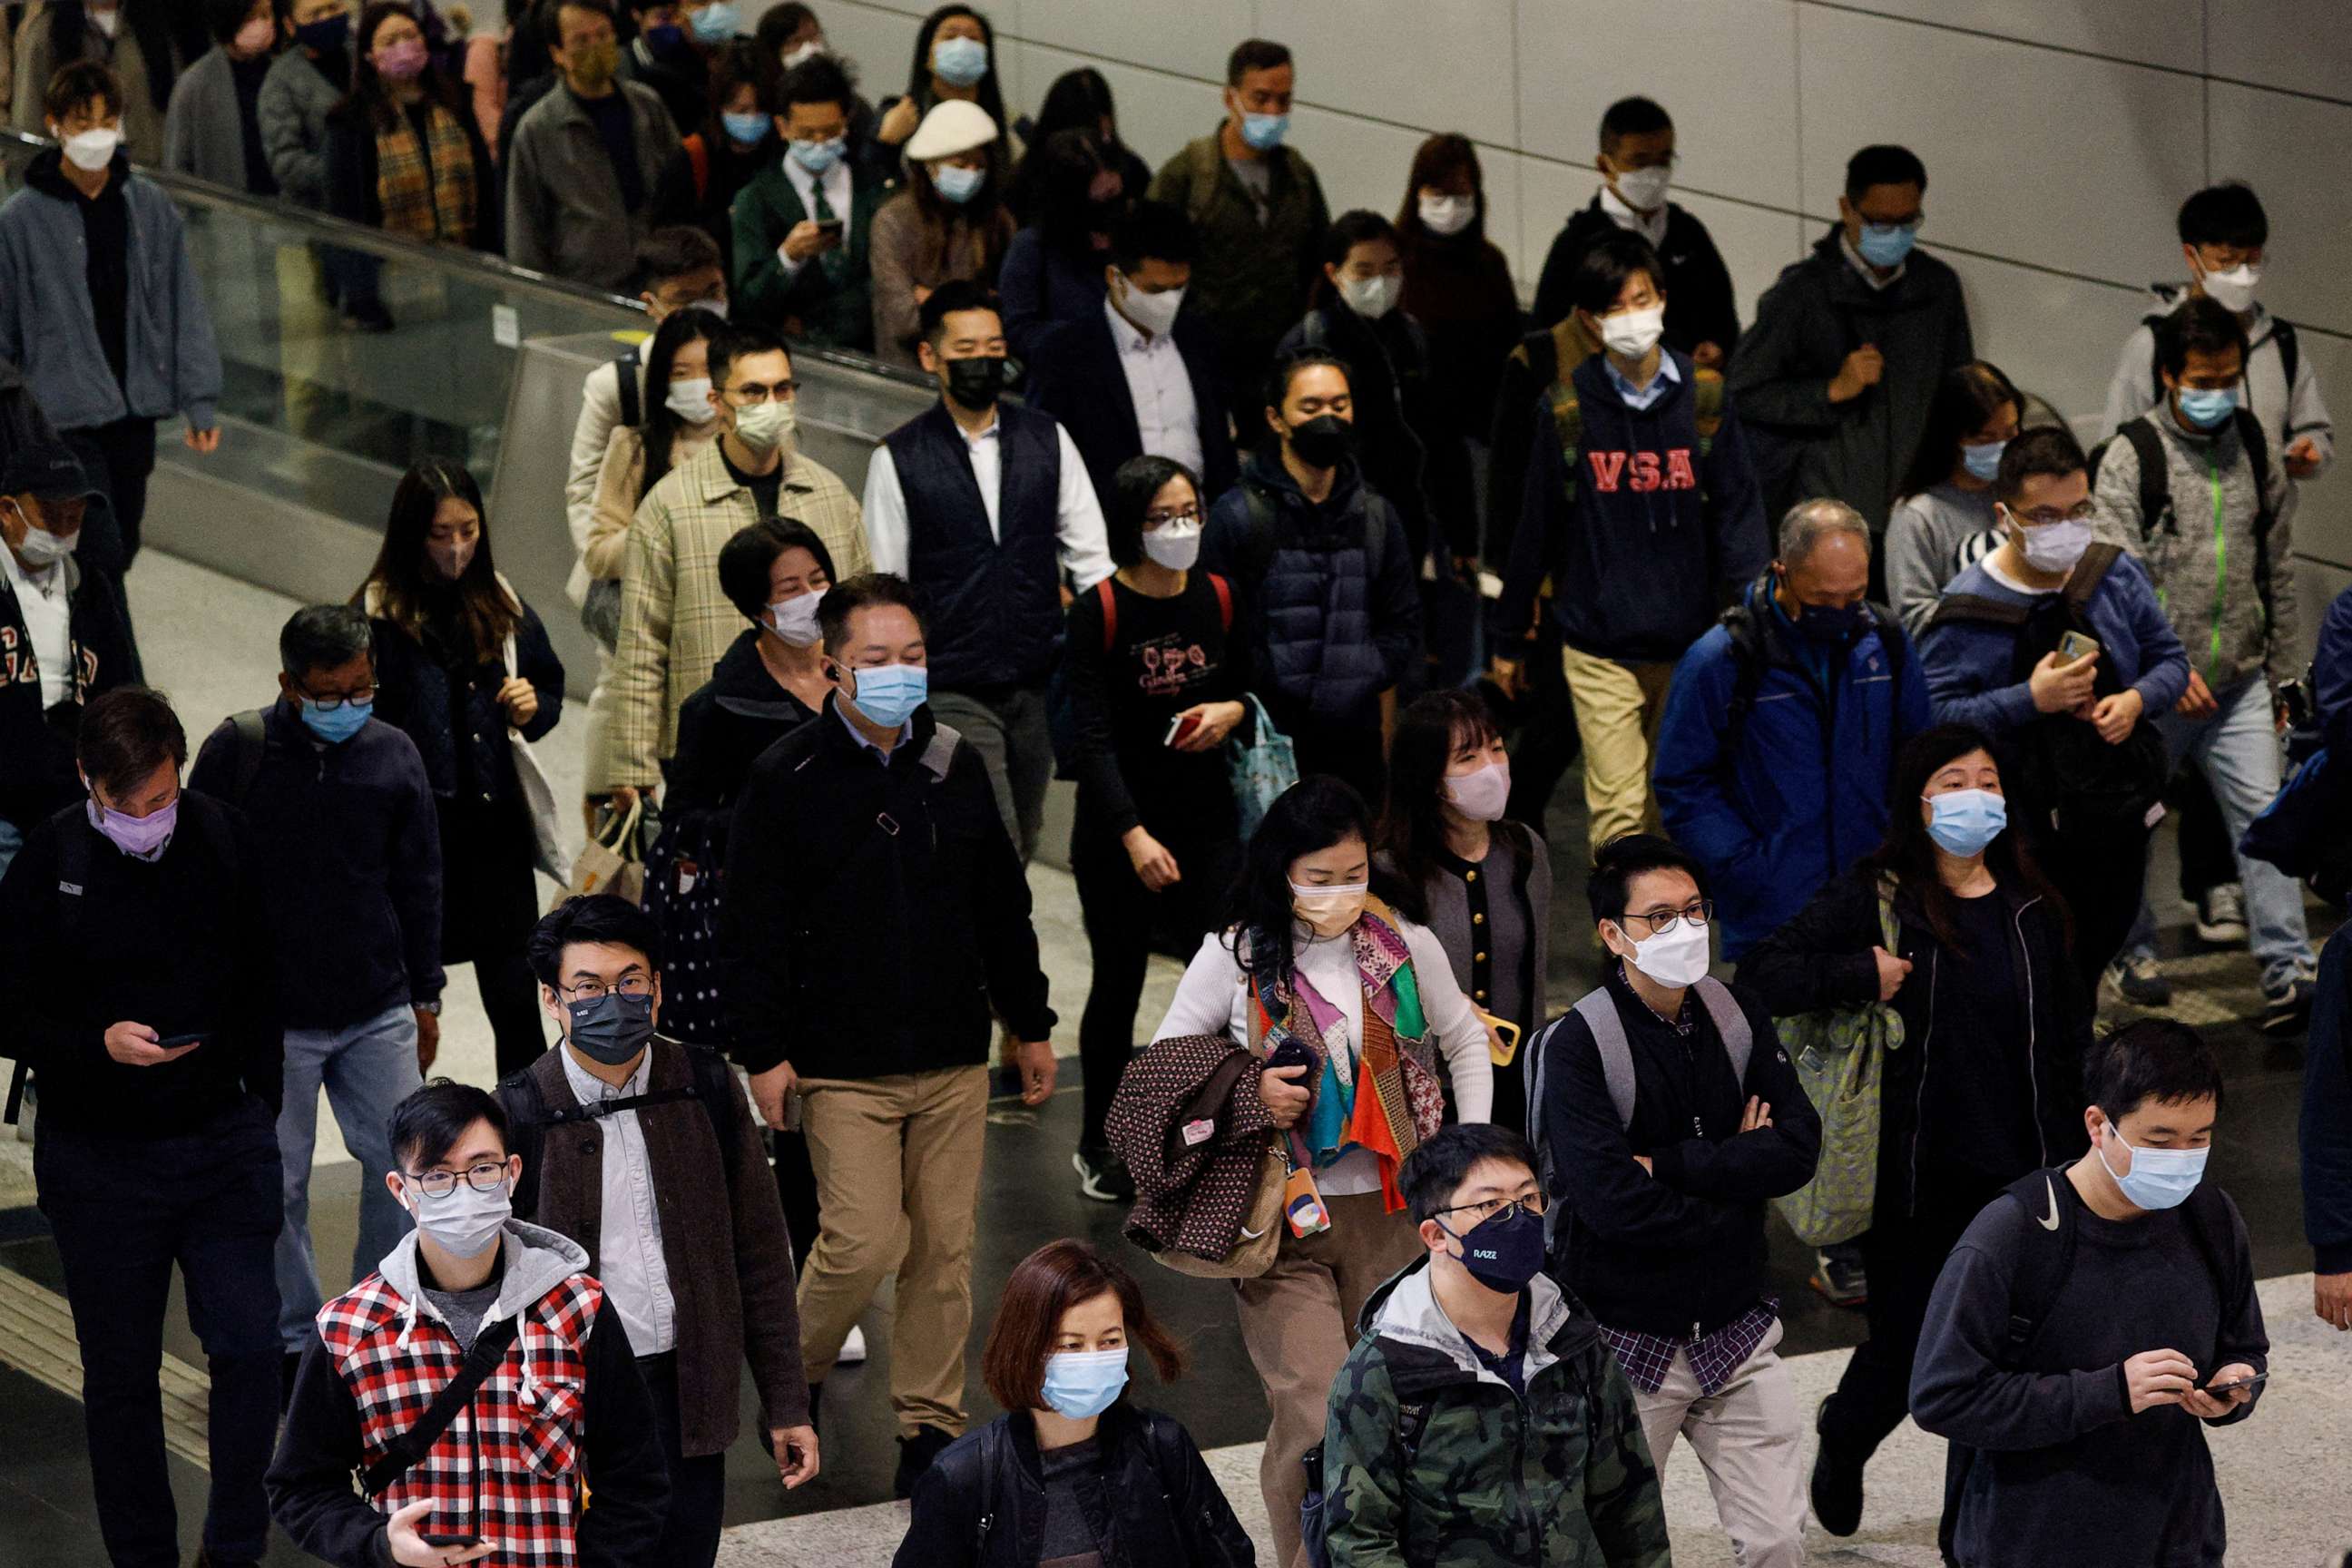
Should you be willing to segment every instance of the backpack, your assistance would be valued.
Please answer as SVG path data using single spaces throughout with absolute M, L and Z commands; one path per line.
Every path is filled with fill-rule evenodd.
M 642 426 L 646 411 L 640 377 L 644 369 L 638 348 L 633 347 L 613 361 L 619 392 L 619 426 L 635 428 Z
M 1756 618 L 1744 604 L 1733 604 L 1718 618 L 1728 635 L 1735 660 L 1735 685 L 1725 733 L 1718 753 L 1727 767 L 1738 753 L 1768 664 Z M 1911 650 L 1897 619 L 1882 606 L 1873 604 L 1867 605 L 1895 686 L 1895 701 L 1899 709 L 1901 679 Z
M 1329 1521 L 1322 1443 L 1318 1442 L 1301 1458 L 1307 1480 L 1300 1506 L 1301 1542 L 1310 1568 L 1329 1568 Z M 1398 1402 L 1396 1441 L 1402 1469 L 1409 1469 L 1415 1459 L 1430 1413 L 1429 1405 Z
M 733 1068 L 719 1052 L 699 1046 L 685 1045 L 690 1069 L 690 1086 L 615 1098 L 587 1105 L 549 1106 L 530 1068 L 501 1080 L 495 1092 L 509 1111 L 509 1149 L 522 1159 L 522 1171 L 511 1201 L 518 1218 L 536 1214 L 542 1146 L 547 1129 L 592 1122 L 622 1110 L 698 1100 L 712 1125 L 725 1165 L 731 1170 L 739 1155 L 739 1131 L 732 1101 Z
M 1048 691 L 1048 728 L 1055 764 L 1054 778 L 1065 781 L 1076 780 L 1075 705 L 1068 686 L 1066 657 L 1056 658 Z M 1118 617 L 1116 598 L 1110 577 L 1099 580 L 1093 590 L 1100 606 L 1103 622 L 1101 652 L 1107 657 L 1115 646 Z M 1222 575 L 1205 573 L 1218 601 L 1222 631 L 1230 634 L 1234 622 L 1234 607 L 1231 585 Z
M 257 781 L 266 755 L 265 710 L 253 710 L 234 714 L 229 721 L 234 726 L 230 794 L 218 797 L 242 808 Z
M 2159 531 L 2179 535 L 2179 522 L 2170 490 L 2168 463 L 2162 441 L 2149 417 L 2144 415 L 2119 426 L 2115 436 L 2096 446 L 2090 456 L 2094 486 L 2107 453 L 2118 439 L 2130 446 L 2137 460 L 2137 489 L 2142 545 Z M 2271 474 L 2266 437 L 2252 412 L 2242 405 L 2233 413 L 2234 424 L 2252 471 L 2258 502 L 2253 529 L 2256 554 L 2252 577 L 2267 617 L 2272 612 L 2268 540 L 2276 519 L 2270 501 Z
M 1596 1045 L 1609 1096 L 1622 1129 L 1630 1129 L 1638 1098 L 1635 1068 L 1617 1005 L 1605 983 L 1580 998 L 1570 1012 L 1583 1020 Z M 1546 1089 L 1549 1037 L 1569 1020 L 1566 1013 L 1544 1028 L 1522 1053 L 1522 1068 L 1527 1087 L 1528 1139 L 1540 1184 L 1548 1195 L 1561 1192 L 1552 1152 L 1546 1142 L 1541 1109 Z M 1753 1028 L 1727 986 L 1711 976 L 1703 976 L 1692 987 L 1717 1029 L 1737 1080 L 1743 1088 L 1754 1045 Z M 1569 1209 L 1565 1203 L 1548 1203 L 1544 1216 L 1547 1255 L 1552 1255 L 1560 1218 Z

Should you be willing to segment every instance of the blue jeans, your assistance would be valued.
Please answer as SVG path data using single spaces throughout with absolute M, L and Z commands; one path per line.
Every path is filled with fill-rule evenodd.
M 284 1034 L 284 1099 L 276 1131 L 283 1164 L 283 1227 L 276 1246 L 275 1270 L 280 1301 L 279 1335 L 288 1352 L 299 1352 L 315 1333 L 314 1319 L 324 1303 L 309 1226 L 309 1184 L 312 1169 L 320 1089 L 323 1084 L 345 1143 L 361 1166 L 360 1223 L 350 1279 L 369 1275 L 410 1227 L 411 1217 L 384 1185 L 392 1162 L 387 1126 L 394 1108 L 420 1084 L 414 1010 L 404 1004 L 359 1024 L 337 1030 L 287 1029 Z
M 2250 949 L 2261 964 L 2263 989 L 2275 993 L 2297 974 L 2312 974 L 2316 965 L 2307 931 L 2300 884 L 2266 861 L 2251 858 L 2234 848 L 2252 819 L 2271 804 L 2282 785 L 2282 757 L 2268 683 L 2259 673 L 2217 693 L 2218 711 L 2197 720 L 2168 713 L 2155 721 L 2175 766 L 2185 759 L 2194 762 L 2205 776 L 2221 808 L 2246 900 Z M 2156 922 L 2145 898 L 2126 951 L 2153 956 Z
M 0 818 L 0 878 L 5 878 L 9 866 L 24 846 L 25 836 L 16 824 L 5 818 Z

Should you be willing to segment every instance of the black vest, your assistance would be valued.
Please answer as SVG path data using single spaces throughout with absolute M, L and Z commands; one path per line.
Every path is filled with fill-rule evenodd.
M 1056 531 L 1060 464 L 1059 426 L 1046 415 L 1000 404 L 997 438 L 1001 445 L 1000 538 L 994 540 L 961 432 L 942 404 L 885 437 L 905 499 L 908 520 L 908 578 L 926 607 L 929 676 L 936 689 L 950 689 L 1034 683 L 1047 677 L 1062 621 Z

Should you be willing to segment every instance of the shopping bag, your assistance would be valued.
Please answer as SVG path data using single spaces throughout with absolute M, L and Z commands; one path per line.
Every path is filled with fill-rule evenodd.
M 515 726 L 508 726 L 508 737 L 519 786 L 531 821 L 534 837 L 534 865 L 559 883 L 569 883 L 572 875 L 570 858 L 563 843 L 555 788 L 530 745 Z M 504 644 L 504 664 L 509 679 L 518 671 L 516 638 L 510 632 Z

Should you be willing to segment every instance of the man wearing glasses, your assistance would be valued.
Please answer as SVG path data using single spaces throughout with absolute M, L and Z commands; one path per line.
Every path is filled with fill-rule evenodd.
M 872 565 L 858 503 L 836 475 L 798 451 L 795 437 L 798 384 L 783 342 L 764 328 L 736 325 L 711 340 L 708 350 L 711 400 L 723 428 L 720 437 L 672 469 L 648 491 L 629 531 L 624 566 L 620 625 L 610 680 L 612 720 L 602 739 L 603 776 L 614 785 L 611 799 L 621 809 L 662 783 L 662 763 L 676 752 L 677 716 L 687 698 L 703 685 L 744 626 L 742 616 L 724 594 L 717 571 L 719 552 L 730 537 L 765 516 L 779 516 L 808 525 L 824 542 L 842 579 L 866 573 Z
M 1662 1568 L 1671 1561 L 1656 1469 L 1642 1440 L 1634 1397 L 1591 1317 L 1543 1271 L 1546 1204 L 1526 1142 L 1508 1129 L 1486 1123 L 1447 1126 L 1406 1158 L 1398 1180 L 1427 1253 L 1374 1292 L 1364 1308 L 1364 1331 L 1333 1384 L 1321 1456 L 1328 1561 L 1337 1568 L 1360 1563 L 1577 1562 L 1617 1568 Z
M 438 954 L 442 925 L 441 852 L 433 795 L 417 749 L 402 730 L 370 717 L 376 689 L 370 623 L 357 607 L 321 605 L 297 611 L 280 632 L 279 698 L 273 707 L 225 719 L 201 748 L 188 786 L 241 808 L 269 853 L 260 858 L 278 1009 L 285 1023 L 285 1095 L 277 1119 L 285 1219 L 275 1250 L 285 1391 L 303 1347 L 316 1337 L 313 1321 L 323 1300 L 309 1222 L 309 1195 L 321 1087 L 362 1173 L 358 1230 L 349 1275 L 335 1279 L 338 1289 L 366 1275 L 408 1228 L 408 1218 L 383 1180 L 393 1163 L 384 1132 L 394 1108 L 416 1089 L 436 1058 L 444 974 Z
M 1777 1300 L 1767 1293 L 1766 1205 L 1812 1179 L 1822 1130 L 1763 1005 L 1708 977 L 1712 910 L 1696 862 L 1660 837 L 1628 834 L 1601 847 L 1587 889 L 1601 942 L 1615 959 L 1603 984 L 1533 1042 L 1531 1114 L 1549 1194 L 1561 1210 L 1549 1227 L 1551 1272 L 1592 1310 L 1631 1385 L 1651 1456 L 1662 1467 L 1678 1436 L 1692 1441 L 1738 1560 L 1751 1568 L 1786 1568 L 1802 1563 L 1806 1502 L 1802 1420 L 1791 1380 L 1776 1350 L 1781 1335 Z

